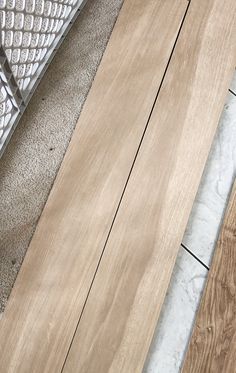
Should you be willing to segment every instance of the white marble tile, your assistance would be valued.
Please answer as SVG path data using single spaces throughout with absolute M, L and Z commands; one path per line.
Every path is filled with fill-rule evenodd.
M 230 88 L 236 95 L 236 69 L 235 71 L 232 82 L 231 83 Z
M 175 373 L 179 372 L 191 332 L 191 330 L 207 273 L 207 270 L 189 254 L 180 247 L 180 252 L 173 272 L 172 277 L 155 333 L 143 372 L 146 373 Z
M 223 111 L 214 142 L 209 156 L 194 205 L 190 217 L 183 240 L 183 242 L 194 254 L 206 264 L 209 265 L 211 260 L 227 201 L 236 172 L 236 97 L 230 93 Z

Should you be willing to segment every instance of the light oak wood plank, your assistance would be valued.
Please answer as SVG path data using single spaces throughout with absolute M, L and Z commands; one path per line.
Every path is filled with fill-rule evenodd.
M 185 21 L 145 135 L 132 173 L 92 287 L 64 368 L 63 373 L 114 373 L 141 372 L 156 325 L 181 241 L 223 106 L 227 92 L 233 73 L 236 57 L 236 0 L 196 0 L 192 0 Z
M 117 207 L 156 95 L 187 6 L 186 0 L 125 0 L 104 56 L 75 131 L 58 176 L 39 222 L 0 325 L 0 366 L 1 373 L 59 372 L 63 363 L 107 237 Z
M 190 373 L 232 373 L 236 372 L 236 365 L 235 361 L 236 351 L 236 300 L 235 296 L 236 290 L 236 182 L 235 182 L 216 249 L 213 259 L 208 277 L 206 286 L 198 313 L 182 372 Z

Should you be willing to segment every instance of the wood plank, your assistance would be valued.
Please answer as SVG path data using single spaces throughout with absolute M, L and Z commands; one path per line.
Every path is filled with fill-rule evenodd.
M 231 373 L 236 372 L 235 356 L 236 354 L 236 300 L 235 296 L 236 290 L 236 190 L 236 182 L 235 182 L 226 214 L 209 273 L 203 297 L 198 312 L 185 361 L 183 367 L 182 372 L 201 373 L 209 372 L 210 373 Z
M 125 0 L 91 90 L 76 128 L 74 135 L 28 251 L 0 325 L 0 359 L 1 373 L 59 372 L 61 368 L 90 286 L 139 144 L 159 87 L 184 14 L 187 6 L 186 0 Z
M 141 372 L 155 328 L 166 292 L 181 241 L 223 106 L 234 69 L 236 56 L 236 0 L 196 0 L 192 0 L 161 90 L 122 201 L 80 321 L 62 373 L 112 373 Z

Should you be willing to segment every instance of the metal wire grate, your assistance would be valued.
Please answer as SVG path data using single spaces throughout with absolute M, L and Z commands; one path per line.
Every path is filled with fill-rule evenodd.
M 18 109 L 14 106 L 13 102 L 13 98 L 11 94 L 11 90 L 9 86 L 4 73 L 3 72 L 2 66 L 0 64 L 0 148 L 2 143 L 3 143 L 5 139 L 4 138 L 7 134 L 9 127 L 9 125 L 11 121 L 18 112 Z
M 14 121 L 19 120 L 15 118 L 16 112 L 22 113 L 41 77 L 59 45 L 85 1 L 86 0 L 0 0 L 1 41 L 0 46 L 1 79 L 0 83 L 1 95 L 1 118 L 0 137 L 5 139 L 5 145 L 9 138 L 12 131 L 8 131 L 8 136 L 4 136 L 6 129 L 15 125 Z M 3 147 L 3 140 L 0 143 L 0 154 Z

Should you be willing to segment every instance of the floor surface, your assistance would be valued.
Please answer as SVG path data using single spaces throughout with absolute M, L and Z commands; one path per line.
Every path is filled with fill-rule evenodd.
M 120 9 L 123 0 L 89 0 L 61 46 L 27 108 L 3 156 L 0 160 L 0 238 L 0 313 L 4 309 L 6 302 L 32 236 L 68 144 L 99 64 Z
M 144 372 L 149 373 L 179 373 L 187 345 L 205 281 L 211 261 L 219 231 L 236 172 L 236 73 L 234 81 L 228 96 L 206 166 L 183 240 L 183 244 L 190 251 L 188 252 L 181 246 L 169 288 L 149 353 Z
M 102 0 L 89 0 L 86 6 L 68 35 L 59 52 L 54 59 L 28 107 L 0 163 L 0 209 L 1 213 L 0 228 L 0 311 L 3 311 L 11 289 L 23 259 L 37 222 L 68 144 L 75 125 L 118 13 L 122 0 L 113 0 L 109 2 Z M 175 373 L 179 371 L 194 319 L 197 307 L 211 260 L 220 225 L 235 174 L 236 165 L 236 76 L 235 75 L 214 142 L 182 244 L 188 249 L 181 247 L 169 289 L 146 364 L 144 371 L 148 373 Z

